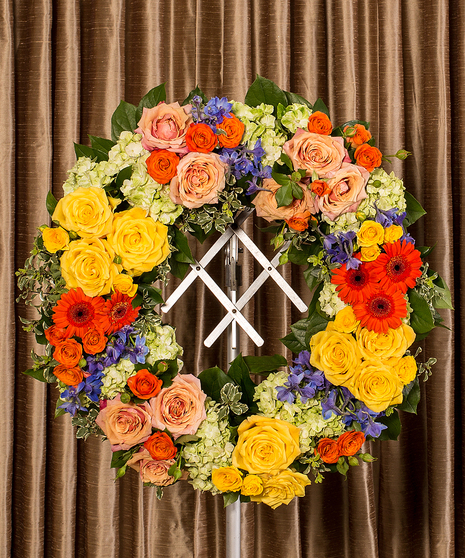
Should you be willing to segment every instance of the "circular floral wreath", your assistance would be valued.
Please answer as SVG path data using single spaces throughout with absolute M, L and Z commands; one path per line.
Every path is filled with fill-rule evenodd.
M 144 485 L 155 486 L 161 498 L 163 488 L 186 476 L 195 489 L 224 495 L 226 505 L 236 500 L 261 502 L 276 507 L 304 494 L 311 477 L 321 483 L 325 472 L 337 471 L 345 476 L 350 466 L 374 459 L 362 449 L 366 440 L 396 439 L 400 431 L 399 411 L 415 412 L 420 396 L 419 377 L 428 378 L 434 359 L 419 364 L 408 348 L 442 322 L 436 308 L 451 308 L 450 292 L 442 279 L 423 261 L 431 248 L 417 248 L 407 228 L 425 213 L 420 204 L 406 191 L 400 179 L 380 168 L 385 158 L 375 146 L 367 122 L 353 120 L 334 128 L 326 106 L 319 98 L 314 105 L 258 76 L 242 103 L 216 97 L 209 99 L 196 87 L 183 102 L 166 103 L 164 84 L 152 89 L 136 106 L 122 101 L 112 117 L 112 140 L 90 136 L 91 147 L 75 144 L 77 160 L 63 186 L 64 196 L 58 202 L 50 192 L 45 200 L 54 225 L 40 227 L 30 258 L 17 273 L 21 299 L 38 309 L 38 318 L 22 323 L 46 349 L 43 354 L 32 353 L 33 367 L 25 373 L 39 380 L 56 384 L 59 390 L 56 415 L 70 413 L 78 439 L 101 433 L 110 441 L 117 479 L 130 467 L 138 471 Z M 154 281 L 167 281 L 169 273 L 182 278 L 193 261 L 186 233 L 201 241 L 216 231 L 223 234 L 238 212 L 250 206 L 270 224 L 274 249 L 282 251 L 279 262 L 305 265 L 304 277 L 313 296 L 307 317 L 294 324 L 282 343 L 295 354 L 290 367 L 283 356 L 237 357 L 226 372 L 215 366 L 196 375 L 182 371 L 182 352 L 171 325 L 164 324 L 154 308 L 163 301 Z M 392 156 L 403 160 L 410 154 L 402 149 Z M 257 374 L 265 377 L 257 386 L 250 377 Z

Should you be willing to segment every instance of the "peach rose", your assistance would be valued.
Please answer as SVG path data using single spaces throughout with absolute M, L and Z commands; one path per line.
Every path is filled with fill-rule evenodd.
M 169 486 L 175 482 L 175 478 L 168 473 L 170 467 L 175 463 L 175 459 L 161 460 L 153 460 L 146 449 L 141 449 L 140 451 L 135 453 L 127 463 L 130 467 L 139 472 L 142 483 L 149 483 L 158 486 Z
M 186 153 L 187 151 L 185 140 L 186 133 L 189 126 L 192 122 L 191 111 L 191 105 L 180 106 L 178 102 L 168 104 L 162 103 L 150 109 L 144 107 L 142 116 L 138 123 L 138 127 L 135 132 L 142 134 L 142 146 L 149 151 L 156 149 L 166 149 L 178 153 Z
M 115 399 L 107 401 L 106 407 L 101 409 L 96 419 L 96 422 L 112 445 L 112 451 L 127 450 L 139 443 L 145 442 L 150 436 L 152 432 L 151 417 L 147 410 L 140 406 L 122 403 L 119 394 Z
M 344 147 L 344 140 L 340 137 L 334 137 L 317 134 L 298 129 L 293 138 L 285 143 L 283 147 L 284 153 L 289 156 L 293 164 L 295 170 L 302 169 L 307 170 L 306 175 L 309 176 L 315 171 L 320 178 L 326 177 L 328 173 L 338 170 L 346 156 L 347 152 Z
M 327 186 L 331 192 L 321 197 L 316 197 L 314 201 L 316 211 L 321 211 L 323 215 L 333 221 L 341 214 L 355 211 L 363 199 L 367 197 L 365 187 L 369 178 L 369 174 L 364 168 L 348 163 L 343 163 L 340 168 L 328 176 Z
M 225 174 L 229 166 L 222 162 L 217 154 L 211 153 L 204 153 L 191 152 L 182 158 L 177 168 L 177 175 L 170 181 L 170 197 L 173 202 L 184 206 L 190 209 L 194 208 L 198 208 L 206 204 L 216 204 L 218 201 L 218 193 L 222 191 L 225 187 Z
M 272 179 L 264 179 L 262 186 L 265 190 L 260 190 L 252 202 L 255 206 L 257 216 L 261 217 L 270 222 L 274 220 L 289 220 L 299 214 L 303 214 L 307 211 L 314 214 L 314 205 L 311 193 L 307 188 L 303 187 L 303 199 L 294 199 L 291 205 L 287 206 L 277 207 L 277 202 L 275 196 L 277 191 L 281 186 Z
M 173 383 L 168 387 L 161 390 L 159 394 L 148 402 L 152 413 L 152 423 L 153 427 L 163 431 L 167 428 L 175 440 L 183 434 L 195 434 L 201 422 L 206 418 L 205 403 L 206 395 L 201 389 L 201 385 L 200 380 L 191 374 L 179 374 L 173 379 Z

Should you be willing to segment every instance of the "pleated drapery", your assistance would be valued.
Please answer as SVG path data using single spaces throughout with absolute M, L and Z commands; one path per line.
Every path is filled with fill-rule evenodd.
M 196 493 L 186 481 L 169 488 L 159 502 L 153 489 L 143 488 L 133 470 L 115 484 L 109 445 L 95 438 L 77 442 L 68 416 L 53 419 L 57 390 L 20 374 L 30 366 L 31 336 L 23 332 L 18 318 L 31 311 L 15 301 L 15 270 L 24 264 L 38 226 L 49 222 L 44 200 L 50 188 L 57 197 L 75 159 L 73 142 L 88 144 L 88 134 L 110 138 L 110 118 L 121 99 L 136 104 L 149 89 L 165 81 L 169 101 L 181 101 L 198 84 L 208 97 L 218 95 L 241 101 L 257 73 L 312 101 L 323 97 L 336 124 L 354 118 L 367 120 L 383 154 L 392 154 L 402 147 L 414 153 L 406 161 L 383 165 L 403 178 L 408 189 L 424 206 L 428 214 L 412 230 L 419 246 L 436 244 L 428 262 L 446 281 L 453 292 L 455 311 L 442 313 L 450 330 L 437 328 L 422 344 L 422 358 L 437 357 L 433 375 L 423 386 L 418 415 L 402 415 L 403 429 L 399 441 L 370 444 L 376 463 L 352 468 L 347 478 L 328 474 L 323 484 L 308 486 L 306 497 L 274 511 L 262 505 L 242 504 L 242 556 L 249 558 L 448 558 L 465 556 L 464 523 L 463 438 L 465 394 L 462 347 L 461 274 L 463 267 L 465 148 L 465 1 L 457 0 L 115 0 L 1 0 L 0 11 L 1 249 L 1 347 L 3 370 L 0 380 L 5 423 L 0 459 L 0 556 L 17 558 L 223 558 L 225 554 L 225 515 L 222 498 Z M 184 348 L 185 370 L 196 374 L 210 366 L 227 364 L 225 337 L 208 350 L 202 342 L 222 316 L 221 308 L 201 285 L 195 283 L 165 319 L 177 327 L 177 340 Z M 269 281 L 245 311 L 266 342 L 259 351 L 242 334 L 241 347 L 243 354 L 283 353 L 279 339 L 301 315 Z M 304 299 L 310 299 L 299 269 L 288 266 L 282 272 Z M 247 232 L 270 255 L 269 239 L 250 221 Z M 243 281 L 246 286 L 257 271 L 250 256 L 243 254 Z M 222 282 L 222 259 L 218 258 L 211 271 Z M 192 246 L 199 257 L 210 244 Z M 173 279 L 164 291 L 171 292 L 177 283 Z

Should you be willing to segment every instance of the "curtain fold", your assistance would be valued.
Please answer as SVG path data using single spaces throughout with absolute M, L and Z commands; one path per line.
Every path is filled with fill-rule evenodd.
M 0 205 L 2 265 L 1 271 L 2 337 L 0 349 L 5 365 L 0 381 L 6 413 L 4 443 L 0 464 L 0 556 L 62 558 L 223 558 L 225 554 L 225 515 L 222 498 L 196 493 L 186 481 L 167 488 L 161 501 L 152 489 L 143 487 L 133 470 L 115 483 L 109 443 L 96 438 L 77 442 L 69 415 L 54 419 L 57 391 L 20 373 L 31 367 L 30 350 L 41 350 L 22 329 L 19 317 L 32 315 L 22 302 L 15 305 L 15 270 L 24 265 L 38 226 L 50 223 L 44 200 L 50 188 L 57 197 L 75 159 L 73 142 L 89 145 L 88 135 L 110 137 L 110 117 L 122 99 L 135 104 L 150 88 L 165 82 L 169 101 L 183 101 L 197 84 L 206 94 L 242 101 L 257 73 L 313 102 L 320 96 L 329 106 L 333 123 L 357 118 L 371 122 L 370 128 L 382 153 L 393 154 L 402 147 L 414 153 L 405 161 L 382 165 L 389 172 L 394 171 L 428 212 L 412 231 L 420 246 L 437 244 L 428 261 L 454 292 L 455 312 L 442 312 L 449 330 L 438 328 L 420 345 L 423 359 L 438 358 L 431 378 L 421 385 L 422 398 L 417 416 L 402 414 L 403 429 L 398 442 L 371 443 L 369 449 L 378 461 L 352 468 L 347 479 L 329 473 L 322 484 L 308 486 L 305 497 L 275 510 L 252 504 L 242 504 L 242 556 L 261 558 L 465 558 L 464 485 L 463 481 L 465 408 L 462 351 L 461 272 L 463 265 L 465 150 L 465 3 L 461 0 L 365 0 L 157 0 L 1 0 L 0 23 L 2 200 Z M 206 288 L 196 281 L 164 319 L 177 327 L 177 340 L 184 348 L 185 371 L 197 374 L 207 367 L 227 365 L 226 339 L 224 335 L 209 349 L 202 342 L 222 317 L 221 307 Z M 244 312 L 266 341 L 260 350 L 241 332 L 241 349 L 244 354 L 289 354 L 278 340 L 301 315 L 269 279 Z M 306 301 L 311 300 L 300 270 L 289 265 L 282 272 Z M 259 233 L 257 219 L 247 222 L 246 231 L 270 258 L 273 252 L 267 236 Z M 244 290 L 260 270 L 246 250 L 242 257 Z M 207 269 L 223 285 L 223 258 L 220 254 Z M 192 245 L 195 256 L 201 258 L 213 241 Z M 163 292 L 170 294 L 179 282 L 173 279 Z

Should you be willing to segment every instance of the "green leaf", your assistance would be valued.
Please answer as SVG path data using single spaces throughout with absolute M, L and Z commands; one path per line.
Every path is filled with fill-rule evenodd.
M 303 275 L 309 289 L 311 291 L 320 283 L 321 279 L 319 275 L 319 268 L 311 265 L 304 271 Z
M 30 376 L 42 382 L 47 382 L 47 381 L 44 376 L 44 372 L 43 369 L 29 369 L 25 371 L 23 371 L 23 374 Z
M 223 495 L 224 503 L 224 507 L 226 507 L 231 504 L 237 501 L 240 495 L 240 491 L 236 491 L 238 492 L 234 492 L 224 493 Z
M 209 101 L 205 95 L 202 91 L 197 85 L 194 90 L 193 89 L 182 103 L 182 105 L 190 104 L 191 103 L 194 96 L 199 96 L 201 97 L 204 104 L 205 104 Z
M 177 261 L 173 256 L 175 255 L 173 253 L 169 259 L 169 263 L 171 270 L 172 275 L 182 280 L 185 276 L 186 275 L 188 270 L 189 270 L 190 265 L 186 263 Z
M 291 184 L 291 180 L 289 176 L 285 174 L 273 171 L 272 172 L 272 178 L 279 184 L 283 186 L 287 186 Z
M 287 361 L 285 357 L 281 355 L 276 354 L 272 356 L 245 356 L 244 360 L 251 374 L 263 375 L 265 373 L 269 373 L 274 371 L 281 367 L 285 367 L 288 365 Z
M 99 158 L 97 152 L 93 149 L 92 148 L 85 145 L 74 143 L 74 147 L 77 160 L 81 157 L 86 157 L 92 159 Z
M 300 342 L 296 337 L 294 333 L 290 332 L 286 337 L 280 339 L 284 346 L 288 348 L 288 349 L 292 351 L 292 353 L 297 354 L 302 351 L 306 349 L 305 345 Z
M 59 408 L 60 406 L 61 405 L 65 403 L 65 401 L 59 398 L 58 397 L 56 404 L 55 413 L 54 417 L 57 418 L 62 415 L 66 414 L 66 410 L 63 408 Z
M 412 382 L 404 387 L 403 392 L 403 399 L 402 404 L 397 406 L 397 409 L 407 412 L 417 414 L 417 407 L 420 400 L 420 391 L 419 380 L 417 376 Z
M 164 83 L 155 87 L 148 92 L 141 100 L 135 112 L 135 119 L 136 123 L 139 122 L 143 112 L 143 108 L 152 108 L 156 106 L 161 102 L 166 101 L 166 96 L 165 85 Z
M 188 434 L 185 434 L 176 439 L 175 443 L 180 445 L 184 445 L 191 442 L 195 442 L 201 439 L 197 436 Z
M 396 409 L 391 415 L 378 418 L 376 421 L 386 425 L 388 428 L 383 430 L 377 440 L 383 441 L 388 440 L 397 440 L 401 430 L 401 424 L 399 415 Z
M 305 341 L 308 323 L 307 318 L 305 318 L 291 325 L 291 331 L 294 335 L 297 341 L 301 345 L 306 349 L 307 349 L 306 341 Z
M 421 217 L 426 214 L 426 212 L 418 201 L 405 189 L 404 194 L 406 202 L 406 216 L 403 222 L 403 226 L 407 227 L 414 223 Z
M 303 191 L 302 189 L 297 183 L 293 182 L 291 183 L 292 193 L 293 198 L 298 199 L 302 199 L 303 197 Z
M 453 309 L 451 298 L 451 293 L 447 285 L 441 276 L 437 275 L 439 276 L 433 281 L 436 286 L 436 292 L 438 293 L 433 299 L 432 303 L 435 308 L 444 309 Z
M 410 305 L 413 311 L 410 317 L 410 324 L 416 334 L 425 334 L 431 331 L 434 327 L 434 320 L 429 306 L 425 299 L 413 288 L 408 295 Z
M 297 94 L 290 92 L 284 91 L 287 101 L 287 105 L 290 105 L 296 103 L 305 105 L 311 109 L 313 108 L 310 102 L 308 101 L 304 98 Z
M 340 457 L 338 461 L 336 466 L 339 473 L 345 476 L 346 476 L 347 473 L 349 469 L 349 465 L 346 461 L 344 457 Z
M 195 262 L 190 249 L 187 238 L 179 229 L 175 227 L 174 230 L 174 237 L 173 242 L 174 246 L 178 249 L 178 252 L 174 252 L 174 256 L 176 261 L 189 264 L 194 264 Z
M 124 181 L 131 178 L 133 171 L 133 170 L 132 166 L 128 166 L 121 170 L 116 177 L 115 182 L 115 183 L 119 190 L 123 185 Z
M 200 243 L 202 243 L 210 236 L 216 231 L 213 227 L 207 234 L 199 225 L 193 224 L 191 222 L 190 226 L 193 230 L 194 231 L 190 234 L 195 237 Z
M 325 330 L 330 320 L 317 312 L 310 314 L 307 320 L 307 329 L 305 337 L 305 344 L 308 349 L 310 348 L 310 341 L 313 335 L 323 330 Z
M 256 385 L 250 377 L 250 369 L 241 354 L 230 363 L 230 366 L 227 376 L 239 386 L 242 392 L 241 400 L 253 413 L 258 411 L 257 405 L 253 400 L 253 396 L 255 391 Z
M 248 90 L 245 97 L 244 103 L 252 107 L 255 107 L 263 103 L 274 106 L 275 108 L 274 113 L 276 116 L 277 110 L 278 103 L 280 103 L 287 107 L 288 101 L 285 92 L 282 90 L 272 81 L 257 75 L 257 77 Z
M 319 111 L 325 114 L 329 117 L 329 110 L 328 108 L 321 98 L 320 99 L 319 97 L 313 106 L 313 112 Z
M 293 202 L 292 187 L 290 181 L 289 184 L 282 186 L 276 191 L 275 198 L 277 203 L 277 207 L 289 206 Z
M 333 136 L 342 136 L 344 128 L 348 127 L 352 127 L 356 124 L 360 124 L 364 126 L 368 131 L 370 123 L 365 121 L 359 120 L 350 120 L 339 126 L 336 129 L 335 128 L 331 134 Z
M 161 289 L 152 286 L 147 284 L 138 284 L 138 292 L 142 293 L 151 298 L 155 304 L 162 304 L 164 301 L 161 293 L 162 293 Z
M 139 448 L 139 446 L 135 446 L 128 450 L 121 450 L 114 452 L 113 451 L 110 468 L 119 468 L 123 467 L 132 456 Z
M 430 254 L 434 249 L 436 245 L 436 243 L 434 246 L 430 247 L 424 246 L 426 247 L 415 247 L 420 253 L 422 258 L 423 258 Z
M 52 217 L 58 202 L 55 197 L 51 191 L 50 190 L 47 194 L 46 201 L 46 208 L 51 217 Z
M 283 152 L 282 151 L 280 158 L 280 159 L 292 172 L 293 168 L 293 164 L 289 156 Z M 273 169 L 275 168 L 273 165 Z
M 116 144 L 116 143 L 108 139 L 98 137 L 89 135 L 89 140 L 90 138 L 92 148 L 96 151 L 100 153 L 104 156 L 107 161 L 108 159 L 108 153 Z
M 227 376 L 221 369 L 217 367 L 213 367 L 202 372 L 198 376 L 201 382 L 202 390 L 210 397 L 217 402 L 221 402 L 221 394 L 220 396 L 221 388 L 227 383 L 232 382 L 232 379 Z
M 113 141 L 117 141 L 122 131 L 129 131 L 133 132 L 137 128 L 136 113 L 137 108 L 133 105 L 124 101 L 121 101 L 111 118 L 111 137 Z

